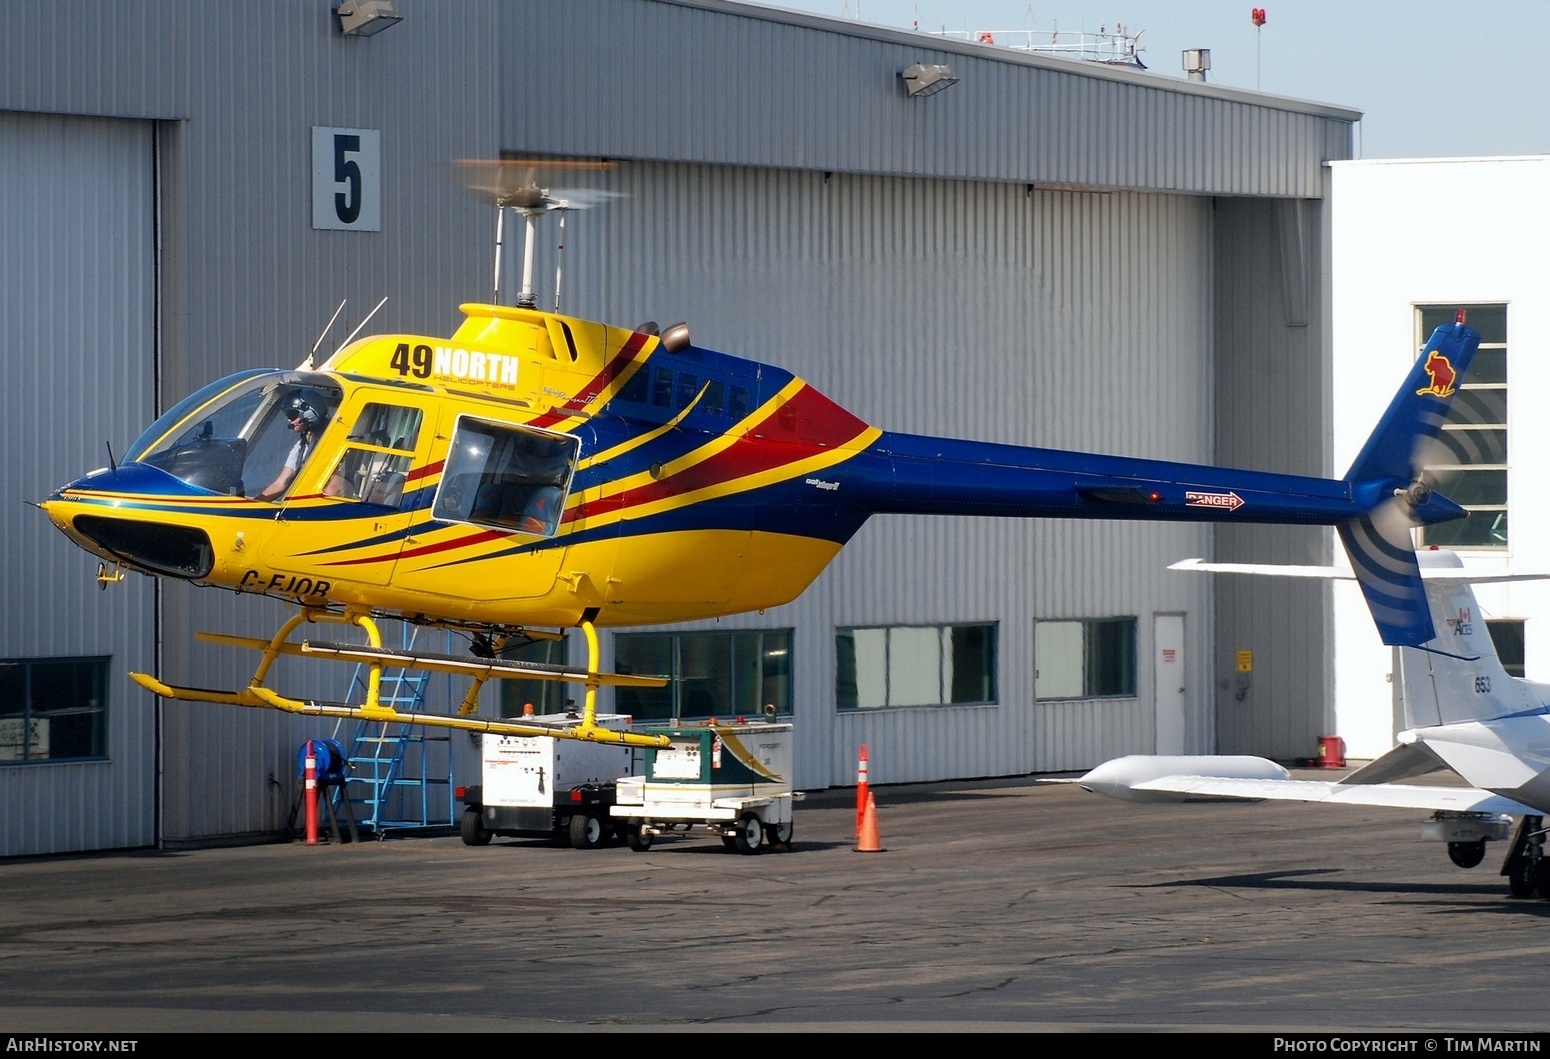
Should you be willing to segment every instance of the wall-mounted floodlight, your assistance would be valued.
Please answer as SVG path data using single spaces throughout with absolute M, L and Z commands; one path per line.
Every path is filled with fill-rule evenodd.
M 372 36 L 397 24 L 403 18 L 396 11 L 390 0 L 345 0 L 336 9 L 342 34 L 348 36 Z
M 1211 68 L 1210 49 L 1185 49 L 1183 53 L 1183 67 L 1190 81 L 1199 82 L 1206 82 L 1206 72 Z
M 959 80 L 947 64 L 916 64 L 901 72 L 909 97 L 927 96 L 948 88 Z

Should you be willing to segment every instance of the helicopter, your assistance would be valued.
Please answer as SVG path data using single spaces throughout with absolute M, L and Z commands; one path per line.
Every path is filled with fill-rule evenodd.
M 39 506 L 75 544 L 103 560 L 97 577 L 106 584 L 131 571 L 286 600 L 298 609 L 269 640 L 204 633 L 199 638 L 262 652 L 249 686 L 231 692 L 173 685 L 141 672 L 131 678 L 161 697 L 514 735 L 546 735 L 643 746 L 664 746 L 666 737 L 596 725 L 596 690 L 603 686 L 664 686 L 666 678 L 601 672 L 597 628 L 680 622 L 766 609 L 796 599 L 871 516 L 899 514 L 1335 525 L 1386 643 L 1420 645 L 1434 636 L 1410 530 L 1467 514 L 1432 487 L 1427 456 L 1481 338 L 1462 321 L 1438 327 L 1343 480 L 897 433 L 869 424 L 787 370 L 695 345 L 687 325 L 621 327 L 538 309 L 532 279 L 537 220 L 575 204 L 501 163 L 475 170 L 497 208 L 497 248 L 508 209 L 527 221 L 523 276 L 516 305 L 501 305 L 498 248 L 495 302 L 463 304 L 464 322 L 447 338 L 400 333 L 358 337 L 366 321 L 319 363 L 320 341 L 296 369 L 250 369 L 210 383 L 163 413 L 117 460 L 61 487 Z M 482 684 L 500 676 L 569 681 L 587 688 L 581 724 L 562 728 L 475 717 Z M 367 665 L 366 700 L 358 705 L 286 697 L 265 684 L 270 667 L 283 654 Z M 381 670 L 388 664 L 473 677 L 456 715 L 396 710 L 381 700 Z M 471 656 L 387 650 L 377 620 L 394 619 L 469 633 Z M 559 635 L 578 626 L 588 643 L 585 669 L 500 659 L 506 645 Z M 310 623 L 356 626 L 366 645 L 290 639 Z

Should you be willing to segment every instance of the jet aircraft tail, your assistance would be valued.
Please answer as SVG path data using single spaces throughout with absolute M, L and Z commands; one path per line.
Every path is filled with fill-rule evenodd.
M 1419 555 L 1428 605 L 1436 630 L 1436 637 L 1423 647 L 1402 649 L 1399 653 L 1406 729 L 1416 729 L 1469 721 L 1485 721 L 1536 710 L 1546 701 L 1545 688 L 1507 674 L 1474 593 L 1472 583 L 1513 580 L 1543 579 L 1546 575 L 1529 573 L 1467 574 L 1457 556 L 1450 551 L 1424 550 Z

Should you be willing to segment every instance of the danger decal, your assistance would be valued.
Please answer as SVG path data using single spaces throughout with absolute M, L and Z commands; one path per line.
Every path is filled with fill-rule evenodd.
M 1185 505 L 1192 507 L 1214 508 L 1229 511 L 1234 511 L 1243 506 L 1246 502 L 1234 492 L 1223 493 L 1209 492 L 1185 491 Z

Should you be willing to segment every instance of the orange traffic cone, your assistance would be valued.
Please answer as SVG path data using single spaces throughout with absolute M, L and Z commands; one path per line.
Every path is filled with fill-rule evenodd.
M 857 852 L 883 852 L 877 824 L 875 800 L 869 791 L 867 796 L 866 803 L 858 836 Z

